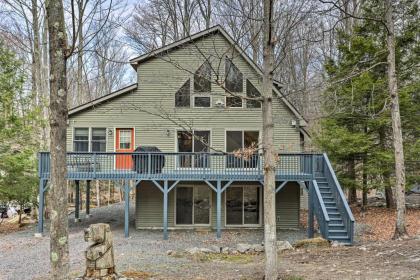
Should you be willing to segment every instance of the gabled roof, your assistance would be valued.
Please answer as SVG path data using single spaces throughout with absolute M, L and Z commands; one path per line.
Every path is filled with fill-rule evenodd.
M 207 36 L 211 34 L 220 33 L 235 49 L 260 76 L 264 75 L 261 69 L 246 53 L 234 40 L 219 24 L 210 28 L 194 34 L 182 39 L 162 47 L 140 56 L 134 58 L 129 60 L 130 64 L 136 69 L 138 65 L 152 58 L 166 53 L 185 44 L 195 41 L 203 37 Z M 275 93 L 285 104 L 299 120 L 299 126 L 306 126 L 307 122 L 294 106 L 290 103 L 287 99 L 280 91 L 281 85 L 278 81 L 274 81 L 273 89 Z
M 68 112 L 69 116 L 73 115 L 79 112 L 90 108 L 100 104 L 106 101 L 108 101 L 121 95 L 129 93 L 136 89 L 137 89 L 137 83 L 130 85 L 120 89 L 112 92 L 106 95 L 100 97 L 91 101 L 75 107 L 70 109 Z

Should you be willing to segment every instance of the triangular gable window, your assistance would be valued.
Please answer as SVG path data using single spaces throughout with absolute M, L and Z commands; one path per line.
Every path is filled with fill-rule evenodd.
M 256 98 L 261 97 L 261 95 L 260 93 L 251 82 L 247 79 L 246 88 L 246 96 L 250 98 Z M 256 100 L 246 100 L 246 104 L 247 108 L 261 108 L 261 102 Z
M 211 67 L 209 63 L 205 61 L 194 74 L 194 92 L 201 93 L 210 93 L 211 91 Z
M 175 107 L 190 107 L 190 79 L 188 79 L 180 88 L 176 93 L 175 96 Z
M 239 70 L 233 63 L 229 58 L 226 58 L 225 65 L 225 86 L 227 90 L 228 91 L 234 93 L 239 93 L 243 92 L 243 75 Z

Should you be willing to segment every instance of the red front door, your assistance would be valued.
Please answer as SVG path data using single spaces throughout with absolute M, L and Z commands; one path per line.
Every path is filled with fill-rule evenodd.
M 133 128 L 117 128 L 116 131 L 116 146 L 115 148 L 116 152 L 133 152 L 134 150 L 134 132 Z M 131 155 L 117 155 L 116 158 L 116 169 L 132 169 L 132 159 Z

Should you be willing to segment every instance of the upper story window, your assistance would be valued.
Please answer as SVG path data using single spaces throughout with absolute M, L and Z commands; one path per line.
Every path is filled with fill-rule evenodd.
M 106 129 L 104 128 L 92 128 L 91 147 L 92 152 L 105 152 L 106 150 Z
M 246 87 L 246 96 L 250 98 L 254 98 L 261 97 L 261 94 L 249 80 L 247 80 Z M 256 100 L 246 100 L 246 104 L 247 108 L 261 108 L 261 102 Z
M 106 128 L 74 128 L 73 151 L 78 152 L 106 152 Z
M 239 93 L 239 94 L 243 92 L 243 75 L 230 59 L 226 58 L 225 65 L 225 87 L 227 91 L 226 102 L 225 101 L 226 107 L 235 108 L 243 108 L 242 102 L 242 98 L 239 96 L 229 96 L 230 93 L 235 93 L 235 94 Z
M 190 107 L 190 79 L 188 79 L 175 94 L 175 107 Z
M 226 58 L 225 67 L 225 86 L 228 91 L 234 93 L 242 93 L 243 91 L 243 75 L 240 71 L 233 63 L 230 59 Z
M 240 130 L 238 131 L 226 131 L 226 152 L 233 153 L 239 150 L 250 148 L 258 148 L 259 136 L 259 131 L 247 131 Z M 226 159 L 226 168 L 256 168 L 258 163 L 258 155 L 256 150 L 255 155 L 249 158 L 243 159 L 234 155 L 229 155 Z
M 194 92 L 197 93 L 210 93 L 211 91 L 211 66 L 208 62 L 204 62 L 194 74 Z
M 185 131 L 177 131 L 177 142 L 178 152 L 190 153 L 193 152 L 197 153 L 204 152 L 209 152 L 210 138 L 210 131 L 200 130 L 194 130 L 193 132 Z M 186 154 L 184 155 L 180 155 L 178 159 L 178 163 L 179 167 L 199 167 L 201 168 L 209 166 L 209 157 L 206 155 L 196 155 Z
M 88 152 L 89 150 L 89 128 L 75 128 L 74 131 L 74 137 L 73 150 L 76 152 Z

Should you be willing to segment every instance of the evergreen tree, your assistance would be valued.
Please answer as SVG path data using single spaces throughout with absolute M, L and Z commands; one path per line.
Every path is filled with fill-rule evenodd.
M 338 169 L 339 176 L 344 186 L 350 189 L 349 201 L 354 202 L 354 195 L 356 188 L 363 189 L 364 197 L 363 202 L 366 203 L 368 189 L 375 188 L 385 189 L 388 207 L 394 206 L 391 189 L 394 164 L 389 106 L 389 96 L 387 84 L 387 69 L 386 32 L 385 27 L 381 22 L 365 21 L 357 21 L 352 34 L 339 33 L 339 57 L 331 60 L 325 65 L 330 85 L 324 93 L 324 110 L 329 113 L 327 117 L 321 121 L 321 130 L 315 139 L 320 147 L 331 154 L 332 158 Z M 418 5 L 413 1 L 400 1 L 398 13 L 405 16 L 404 23 L 400 25 L 396 35 L 397 45 L 397 71 L 400 84 L 399 90 L 404 142 L 406 151 L 406 161 L 418 166 L 419 128 L 419 100 L 418 93 L 419 85 L 418 64 L 419 44 L 418 40 L 419 26 Z M 372 18 L 382 13 L 383 5 L 377 1 L 365 1 L 363 5 L 363 17 Z M 412 180 L 417 175 L 413 172 Z
M 37 178 L 36 177 L 36 159 L 35 155 L 36 143 L 33 139 L 33 127 L 28 125 L 33 115 L 26 110 L 24 115 L 23 113 L 29 100 L 29 95 L 25 96 L 23 89 L 24 77 L 22 74 L 20 61 L 15 57 L 14 53 L 6 48 L 0 42 L 0 200 L 18 204 L 22 210 L 28 202 L 34 202 L 36 195 Z M 21 222 L 20 215 L 19 217 L 19 223 Z

